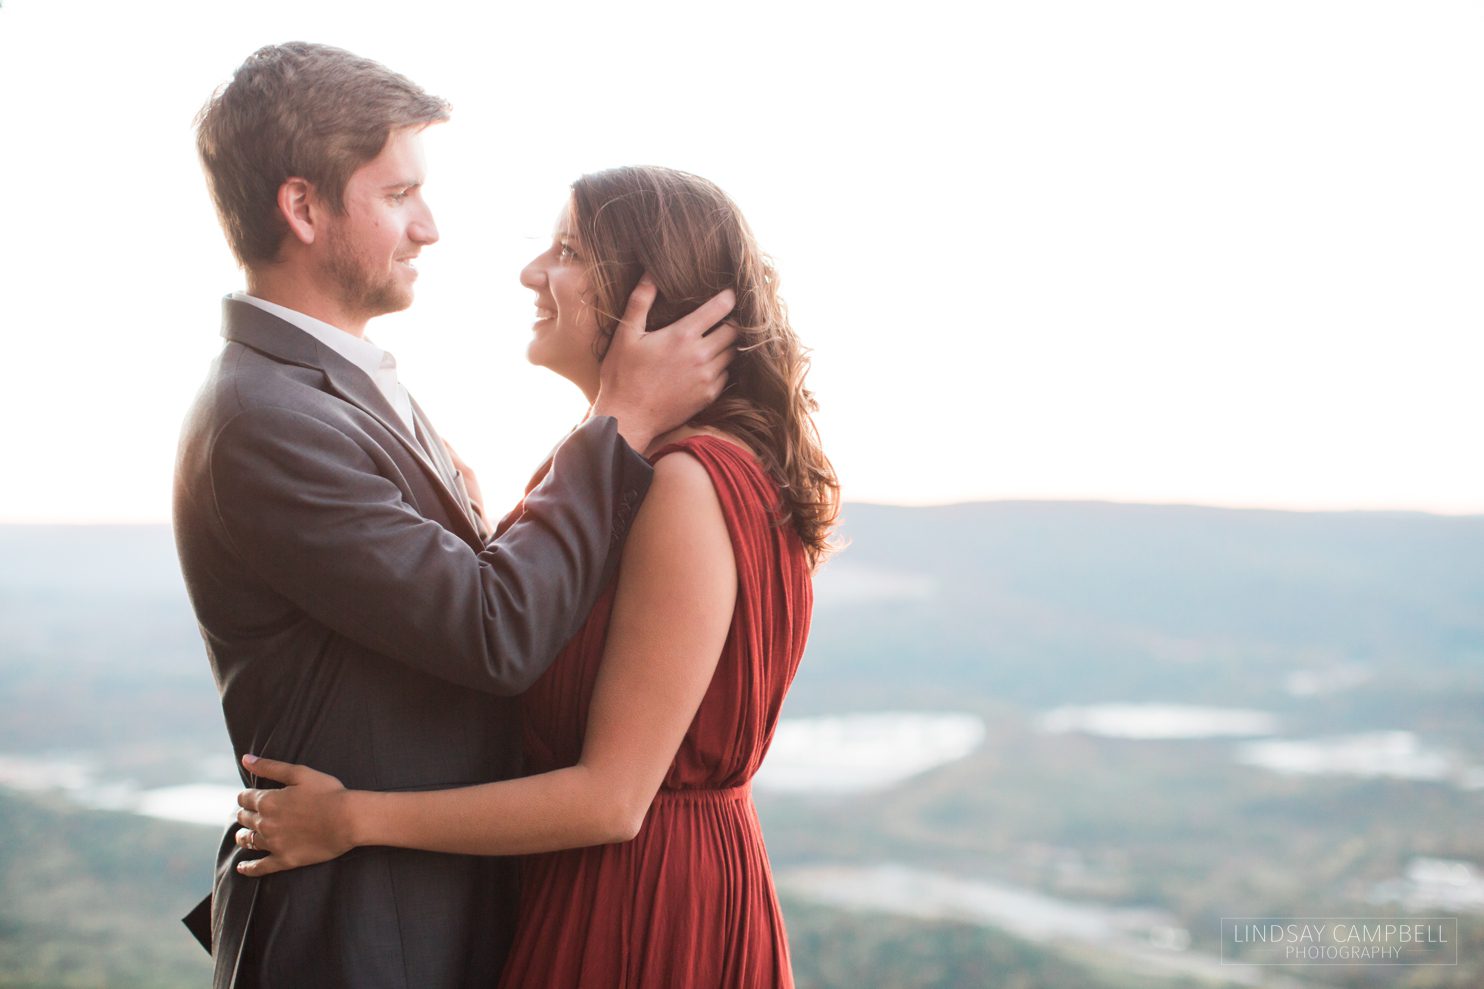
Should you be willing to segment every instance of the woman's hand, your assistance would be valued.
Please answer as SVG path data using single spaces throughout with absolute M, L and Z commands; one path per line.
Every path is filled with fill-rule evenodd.
M 484 511 L 484 500 L 476 474 L 470 466 L 462 459 L 448 442 L 444 440 L 443 445 L 462 481 L 472 506 L 487 530 L 494 531 Z
M 286 784 L 282 789 L 251 789 L 240 792 L 237 819 L 243 828 L 236 833 L 236 843 L 244 849 L 270 853 L 262 858 L 239 862 L 236 870 L 243 875 L 257 877 L 330 860 L 354 847 L 348 792 L 337 778 L 303 766 L 244 755 L 242 764 L 254 775 Z

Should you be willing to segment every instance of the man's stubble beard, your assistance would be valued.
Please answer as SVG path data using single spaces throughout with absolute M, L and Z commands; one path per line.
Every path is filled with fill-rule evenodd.
M 329 236 L 330 250 L 326 262 L 325 271 L 339 291 L 339 301 L 347 314 L 368 320 L 377 316 L 408 309 L 412 301 L 411 292 L 400 285 L 392 271 L 369 272 L 351 242 L 338 228 L 332 227 Z

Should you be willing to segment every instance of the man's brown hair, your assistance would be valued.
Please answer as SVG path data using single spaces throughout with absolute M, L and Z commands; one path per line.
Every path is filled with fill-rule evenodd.
M 288 178 L 305 178 L 336 213 L 344 210 L 344 191 L 351 174 L 378 155 L 394 130 L 448 120 L 450 105 L 378 63 L 335 47 L 299 42 L 264 47 L 252 54 L 213 96 L 196 118 L 198 151 L 224 231 L 237 261 L 246 266 L 275 260 L 288 227 L 277 206 L 278 189 Z

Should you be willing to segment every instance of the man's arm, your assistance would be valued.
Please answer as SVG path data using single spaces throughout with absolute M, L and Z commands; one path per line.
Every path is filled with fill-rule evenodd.
M 653 473 L 636 451 L 714 401 L 724 387 L 735 331 L 729 324 L 710 331 L 734 306 L 733 294 L 726 290 L 671 326 L 648 334 L 644 330 L 654 286 L 643 284 L 633 293 L 608 355 L 600 397 L 592 417 L 561 444 L 545 479 L 527 496 L 519 519 L 477 554 L 442 526 L 415 513 L 384 471 L 397 469 L 338 430 L 311 416 L 282 408 L 254 407 L 237 414 L 213 439 L 208 466 L 219 521 L 234 549 L 263 580 L 317 620 L 353 641 L 452 682 L 501 694 L 520 693 L 539 677 L 588 613 L 602 586 L 610 554 L 618 549 Z
M 239 414 L 220 431 L 211 448 L 209 470 L 217 515 L 230 544 L 254 573 L 316 620 L 349 639 L 440 678 L 497 694 L 519 693 L 534 681 L 577 628 L 596 598 L 610 551 L 622 543 L 627 524 L 648 486 L 652 468 L 618 437 L 613 419 L 592 419 L 568 438 L 557 451 L 551 472 L 527 498 L 522 518 L 477 554 L 455 535 L 413 510 L 370 453 L 339 430 L 303 413 L 279 408 L 254 408 Z

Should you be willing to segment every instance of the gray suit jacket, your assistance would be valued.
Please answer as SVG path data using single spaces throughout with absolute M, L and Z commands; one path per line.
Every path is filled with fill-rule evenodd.
M 580 625 L 610 572 L 628 524 L 653 475 L 648 464 L 619 438 L 612 418 L 591 419 L 561 443 L 542 480 L 495 540 L 484 542 L 459 481 L 449 488 L 432 456 L 443 457 L 440 441 L 418 412 L 432 455 L 407 430 L 368 377 L 313 337 L 248 303 L 224 303 L 224 346 L 187 418 L 179 448 L 174 499 L 175 534 L 185 580 L 217 682 L 234 750 L 311 765 L 363 790 L 430 789 L 507 778 L 519 772 L 519 727 L 512 697 L 532 684 Z M 511 933 L 516 892 L 512 861 L 365 847 L 331 862 L 254 880 L 236 874 L 235 823 L 222 839 L 210 909 L 215 986 L 455 987 L 493 985 Z

